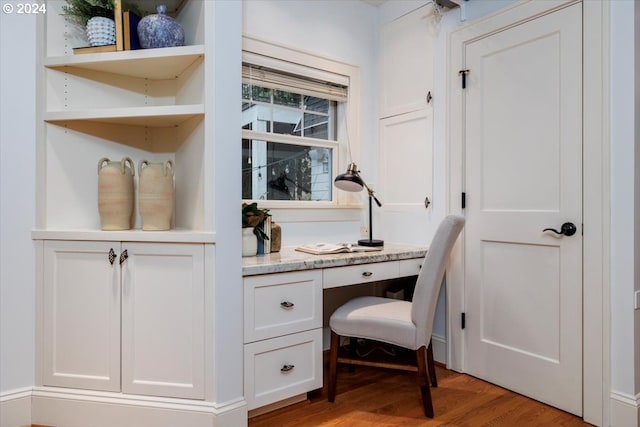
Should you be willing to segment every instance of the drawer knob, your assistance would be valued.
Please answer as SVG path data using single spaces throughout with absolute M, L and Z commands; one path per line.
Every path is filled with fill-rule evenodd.
M 369 271 L 366 271 L 362 273 L 362 276 L 365 277 L 370 277 L 374 274 L 373 273 Z
M 295 304 L 291 302 L 287 301 L 284 301 L 280 303 L 280 306 L 284 309 L 289 309 L 293 308 Z
M 290 364 L 286 364 L 280 369 L 281 373 L 287 373 L 293 370 L 295 366 L 295 365 Z

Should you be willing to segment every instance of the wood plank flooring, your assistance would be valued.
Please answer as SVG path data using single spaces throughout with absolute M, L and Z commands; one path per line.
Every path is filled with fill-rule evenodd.
M 355 373 L 349 373 L 347 367 L 343 365 L 338 368 L 338 385 L 335 403 L 327 403 L 326 388 L 309 394 L 309 400 L 250 419 L 248 427 L 369 427 L 414 427 L 476 427 L 515 426 L 520 427 L 591 426 L 580 418 L 472 377 L 437 367 L 438 388 L 431 388 L 436 418 L 430 420 L 424 416 L 421 408 L 419 394 L 414 373 L 358 366 Z

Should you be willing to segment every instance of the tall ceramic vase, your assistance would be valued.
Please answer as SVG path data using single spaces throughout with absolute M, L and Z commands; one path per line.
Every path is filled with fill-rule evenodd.
M 171 227 L 171 222 L 174 210 L 174 168 L 173 163 L 170 159 L 163 163 L 161 162 L 153 163 L 146 160 L 139 161 L 138 169 L 139 177 L 139 210 L 142 221 L 142 229 L 152 231 L 169 230 Z
M 98 205 L 102 230 L 127 230 L 131 228 L 132 218 L 134 203 L 134 185 L 133 181 L 134 171 L 133 161 L 129 157 L 125 157 L 120 161 L 111 161 L 107 158 L 100 159 L 98 163 Z

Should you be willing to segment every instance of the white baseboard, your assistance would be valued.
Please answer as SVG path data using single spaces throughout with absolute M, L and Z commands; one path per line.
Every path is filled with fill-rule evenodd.
M 8 391 L 0 394 L 0 427 L 27 427 L 31 425 L 31 400 L 32 390 L 30 387 L 24 389 Z
M 633 396 L 615 392 L 610 392 L 610 427 L 640 427 L 640 394 Z
M 47 425 L 77 425 L 97 427 L 144 427 L 148 426 L 161 427 L 187 426 L 192 427 L 247 427 L 247 408 L 244 399 L 229 405 L 220 406 L 210 402 L 128 395 L 116 393 L 72 390 L 60 388 L 37 387 L 33 390 L 31 423 Z
M 434 361 L 441 363 L 446 365 L 446 338 L 440 335 L 432 334 L 432 348 L 434 356 Z

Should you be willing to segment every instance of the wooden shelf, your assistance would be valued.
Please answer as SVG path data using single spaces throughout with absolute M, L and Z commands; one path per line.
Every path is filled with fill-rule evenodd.
M 152 79 L 173 79 L 177 77 L 196 61 L 204 55 L 204 46 L 199 44 L 194 46 L 187 46 L 153 49 L 146 49 L 112 52 L 53 57 L 46 58 L 44 65 L 48 68 L 55 69 L 62 69 L 66 67 L 70 67 L 104 72 L 127 76 Z
M 204 104 L 197 104 L 195 105 L 180 105 L 144 107 L 95 109 L 72 111 L 50 112 L 46 113 L 44 119 L 46 122 L 63 125 L 68 122 L 88 121 L 126 125 L 153 127 L 172 127 L 177 126 L 190 119 L 195 117 L 204 115 Z

